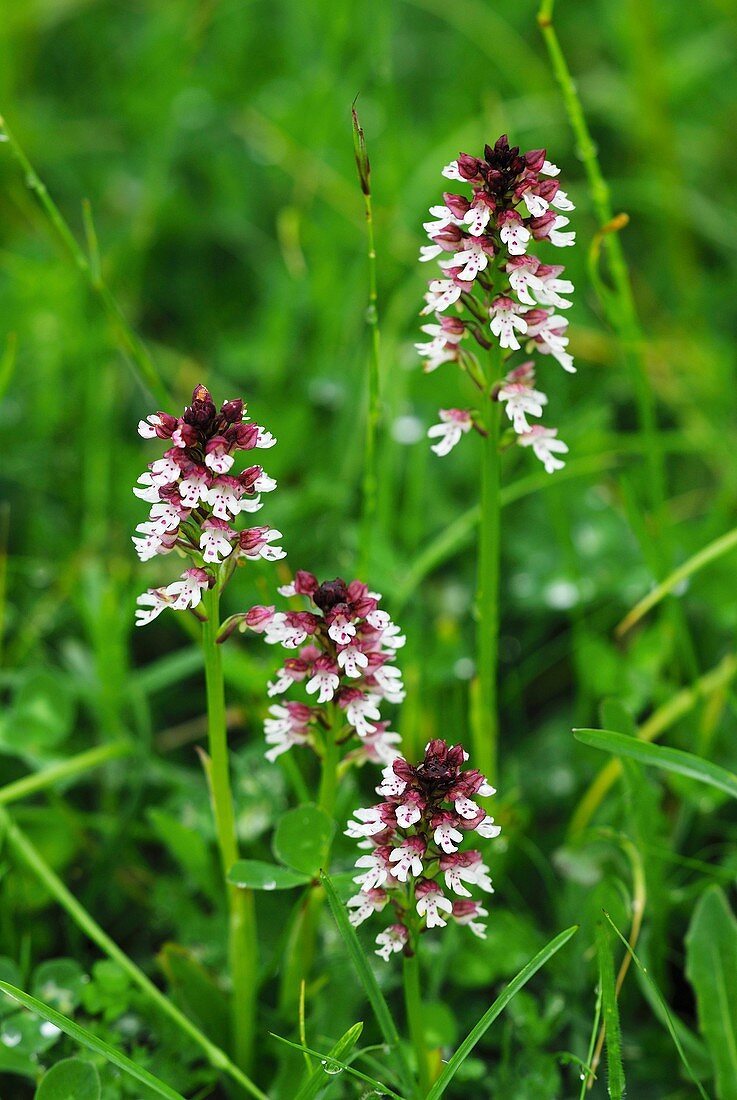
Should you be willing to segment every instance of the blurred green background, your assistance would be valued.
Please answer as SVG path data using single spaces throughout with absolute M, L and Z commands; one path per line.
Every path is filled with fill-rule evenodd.
M 350 105 L 356 95 L 372 164 L 382 345 L 380 510 L 371 583 L 409 636 L 401 661 L 410 694 L 396 721 L 411 754 L 435 733 L 454 741 L 465 737 L 473 653 L 474 530 L 462 518 L 477 500 L 477 439 L 439 461 L 423 437 L 438 408 L 467 401 L 454 368 L 423 376 L 415 350 L 426 270 L 416 263 L 427 207 L 440 199 L 443 163 L 506 132 L 524 148 L 546 146 L 576 207 L 578 246 L 562 256 L 577 287 L 569 334 L 580 372 L 572 377 L 548 363 L 539 380 L 550 396 L 549 417 L 572 450 L 567 475 L 546 477 L 526 450 L 507 455 L 503 480 L 518 489 L 504 512 L 501 760 L 509 839 L 496 866 L 498 926 L 523 959 L 543 931 L 579 918 L 590 885 L 622 870 L 556 858 L 574 802 L 603 760 L 570 737 L 572 725 L 597 725 L 601 700 L 614 695 L 637 719 L 647 715 L 735 649 L 734 557 L 720 559 L 623 643 L 613 642 L 613 627 L 654 581 L 653 529 L 644 508 L 648 490 L 628 373 L 596 301 L 587 265 L 596 225 L 585 178 L 529 1 L 300 2 L 27 0 L 7 7 L 0 22 L 0 110 L 81 241 L 83 198 L 91 203 L 108 282 L 153 354 L 178 411 L 198 380 L 208 383 L 217 401 L 241 395 L 280 442 L 263 460 L 280 484 L 260 515 L 283 532 L 288 567 L 352 576 L 357 552 L 368 336 L 365 228 L 352 151 Z M 5 781 L 129 729 L 153 748 L 146 769 L 113 768 L 104 783 L 66 802 L 25 806 L 17 812 L 105 925 L 143 958 L 170 935 L 219 958 L 188 882 L 160 877 L 174 866 L 154 804 L 206 835 L 210 827 L 193 744 L 203 729 L 199 656 L 183 616 L 166 615 L 133 636 L 134 595 L 174 576 L 170 560 L 138 563 L 129 536 L 145 512 L 130 488 L 152 454 L 134 430 L 139 417 L 156 408 L 121 356 L 116 332 L 63 252 L 5 145 L 0 145 L 0 338 L 11 341 L 1 375 L 0 537 L 8 554 L 3 599 L 1 766 Z M 731 0 L 709 0 L 694 8 L 642 0 L 560 2 L 556 21 L 618 210 L 631 217 L 622 237 L 633 277 L 668 473 L 667 530 L 657 538 L 670 569 L 734 525 L 737 496 L 737 397 L 734 348 L 737 283 L 735 8 Z M 286 796 L 280 773 L 260 768 L 260 728 L 270 656 L 257 641 L 243 639 L 227 654 L 244 837 L 264 838 Z M 3 954 L 37 959 L 83 949 L 70 931 L 23 915 L 43 908 L 43 896 L 29 883 L 10 885 L 0 924 Z M 671 742 L 737 764 L 732 698 L 725 693 L 691 709 L 670 734 Z M 276 570 L 264 563 L 242 570 L 229 592 L 230 611 L 270 599 Z M 624 1026 L 649 1097 L 664 1096 L 659 1042 Z M 563 973 L 557 986 L 573 996 L 563 1014 L 579 1038 L 590 1027 L 591 975 Z M 679 943 L 692 906 L 685 880 L 652 919 Z M 734 815 L 688 841 L 691 808 L 675 824 L 691 855 L 710 843 L 722 854 L 735 830 Z M 544 1044 L 554 1011 L 530 1005 L 507 1043 Z M 539 1076 L 513 1096 L 557 1096 L 558 1063 L 548 1055 Z M 508 971 L 504 945 L 491 936 L 498 960 L 479 975 L 479 987 Z M 423 555 L 450 526 L 455 550 L 429 563 Z M 681 964 L 661 946 L 661 974 Z

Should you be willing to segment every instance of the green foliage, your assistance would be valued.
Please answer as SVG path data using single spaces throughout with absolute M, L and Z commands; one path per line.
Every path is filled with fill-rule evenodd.
M 278 821 L 273 842 L 274 854 L 282 862 L 295 871 L 308 875 L 316 875 L 326 864 L 331 841 L 336 827 L 335 822 L 323 811 L 315 805 L 306 804 L 287 812 Z
M 601 922 L 597 927 L 597 952 L 599 968 L 599 979 L 602 992 L 603 1018 L 607 1057 L 607 1079 L 608 1093 L 612 1100 L 622 1100 L 625 1090 L 625 1077 L 622 1059 L 622 1044 L 612 950 L 607 928 Z
M 288 568 L 350 578 L 370 549 L 369 583 L 409 637 L 401 658 L 409 697 L 394 718 L 411 757 L 434 735 L 468 742 L 480 439 L 438 461 L 422 437 L 439 408 L 478 401 L 473 385 L 446 366 L 426 377 L 414 354 L 425 272 L 415 263 L 426 209 L 449 184 L 437 173 L 451 157 L 507 130 L 515 144 L 547 147 L 575 204 L 579 245 L 563 255 L 577 288 L 568 329 L 580 372 L 569 380 L 552 364 L 539 374 L 552 422 L 571 448 L 567 468 L 551 478 L 519 447 L 502 454 L 502 535 L 499 838 L 483 851 L 495 882 L 486 941 L 455 927 L 422 938 L 427 1037 L 439 1075 L 502 983 L 512 981 L 560 928 L 580 924 L 575 951 L 552 956 L 457 1067 L 447 1100 L 490 1094 L 533 1100 L 577 1095 L 592 1029 L 597 984 L 596 927 L 604 907 L 626 939 L 632 929 L 635 863 L 644 883 L 643 922 L 619 1001 L 629 1095 L 665 1100 L 732 1094 L 733 991 L 718 988 L 718 963 L 733 970 L 734 925 L 723 896 L 737 875 L 734 546 L 737 505 L 737 392 L 733 379 L 737 166 L 733 153 L 735 78 L 730 4 L 709 0 L 696 11 L 648 0 L 558 0 L 553 17 L 622 226 L 601 236 L 598 206 L 535 20 L 537 4 L 364 0 L 354 4 L 29 0 L 6 5 L 0 25 L 0 107 L 70 228 L 77 260 L 44 216 L 27 177 L 0 141 L 0 788 L 42 776 L 98 746 L 135 745 L 135 753 L 15 798 L 12 815 L 81 905 L 213 1043 L 229 1043 L 227 929 L 209 796 L 195 748 L 204 742 L 202 663 L 195 622 L 167 611 L 145 631 L 132 627 L 135 594 L 174 577 L 174 556 L 140 567 L 128 539 L 142 512 L 129 489 L 151 456 L 134 432 L 137 419 L 157 407 L 180 408 L 200 378 L 221 396 L 241 394 L 280 440 L 265 463 L 280 485 L 262 514 L 284 533 Z M 344 917 L 356 846 L 341 834 L 352 809 L 372 797 L 378 774 L 372 763 L 341 780 L 333 823 L 293 805 L 316 797 L 317 765 L 298 750 L 275 766 L 264 761 L 261 729 L 275 652 L 238 633 L 223 648 L 230 758 L 242 856 L 230 879 L 257 891 L 261 1028 L 298 1041 L 299 954 L 282 991 L 286 955 L 295 943 L 310 957 L 303 1002 L 306 1044 L 410 1095 L 399 967 L 374 958 L 374 921 L 354 931 Z M 86 937 L 5 845 L 0 851 L 0 980 L 33 996 L 183 1096 L 224 1100 L 226 1080 Z M 0 1097 L 30 1100 L 80 1055 L 99 1077 L 102 1100 L 151 1100 L 157 1093 L 0 993 Z M 364 202 L 355 169 L 350 108 L 355 93 L 370 160 L 381 337 L 376 519 L 367 549 L 360 523 L 369 328 Z M 302 1052 L 265 1039 L 254 1074 L 273 1100 L 290 1100 L 306 1084 Z M 137 354 L 89 285 L 100 274 L 143 339 L 172 401 L 145 392 L 128 362 Z M 631 359 L 640 348 L 655 409 L 655 450 L 665 466 L 664 505 L 654 506 L 652 439 L 641 429 Z M 223 614 L 274 600 L 275 567 L 263 562 L 238 571 Z M 629 264 L 643 339 L 627 337 L 612 305 L 614 243 Z M 335 1100 L 353 1100 L 372 1085 L 318 1067 L 308 1083 Z M 602 769 L 622 761 L 581 831 L 570 820 Z M 366 1020 L 360 1047 L 338 1051 L 354 1020 Z M 603 1100 L 609 1063 L 586 1096 Z M 313 880 L 329 869 L 328 903 Z
M 375 1017 L 384 1040 L 406 1079 L 408 1075 L 407 1066 L 400 1043 L 398 1031 L 392 1015 L 362 946 L 355 931 L 349 921 L 346 909 L 329 876 L 322 871 L 320 878 L 328 900 L 332 914 L 349 956 Z
M 733 798 L 737 798 L 737 775 L 710 761 L 680 750 L 653 745 L 625 735 L 606 730 L 579 730 L 574 731 L 576 739 L 585 744 L 619 755 L 630 757 L 639 762 L 694 779 L 713 787 L 729 795 Z
M 447 1088 L 471 1052 L 491 1025 L 503 1011 L 516 994 L 577 932 L 578 928 L 574 926 L 562 932 L 554 938 L 526 964 L 507 986 L 472 1029 L 446 1064 L 428 1094 L 427 1100 L 437 1100 L 444 1095 Z
M 737 1095 L 737 989 L 732 978 L 737 967 L 737 923 L 724 894 L 718 886 L 712 886 L 703 893 L 694 911 L 686 939 L 687 954 L 686 971 L 697 998 L 699 1026 L 711 1053 L 716 1073 L 717 1094 L 720 1100 L 733 1100 Z
M 139 1065 L 137 1065 L 118 1050 L 72 1020 L 8 983 L 0 982 L 0 991 L 16 1000 L 24 1007 L 47 1022 L 54 1029 L 56 1034 L 61 1030 L 78 1043 L 96 1053 L 150 1089 L 156 1094 L 169 1100 L 185 1100 L 180 1094 Z
M 673 1017 L 659 989 L 651 976 L 642 964 L 628 942 L 611 920 L 606 912 L 604 915 L 609 925 L 621 941 L 635 965 L 643 983 L 653 997 L 654 1008 L 667 1029 L 686 1072 L 693 1082 L 703 1100 L 709 1100 L 700 1081 L 695 1074 L 684 1048 L 687 1043 L 698 1056 L 702 1054 L 694 1038 L 677 1018 Z
M 76 1058 L 69 1058 L 58 1062 L 45 1073 L 36 1091 L 34 1100 L 100 1100 L 101 1090 L 99 1075 L 95 1066 L 89 1062 Z
M 239 860 L 230 870 L 228 876 L 230 882 L 239 887 L 266 891 L 290 889 L 309 883 L 311 877 L 307 875 L 276 864 L 253 860 Z

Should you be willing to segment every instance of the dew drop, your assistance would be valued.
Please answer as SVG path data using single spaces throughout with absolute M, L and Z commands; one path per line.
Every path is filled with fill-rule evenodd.
M 338 1075 L 343 1071 L 343 1067 L 333 1062 L 324 1059 L 320 1062 L 325 1073 L 329 1075 Z
M 0 1040 L 6 1047 L 14 1047 L 20 1043 L 22 1039 L 22 1033 L 17 1028 L 6 1027 L 1 1036 L 0 1035 Z

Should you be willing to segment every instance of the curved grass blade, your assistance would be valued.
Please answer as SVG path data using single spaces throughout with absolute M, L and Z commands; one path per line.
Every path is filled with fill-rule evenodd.
M 411 1075 L 402 1050 L 397 1029 L 386 1001 L 380 989 L 355 931 L 349 921 L 346 910 L 337 893 L 330 876 L 321 871 L 320 878 L 336 923 L 369 1001 L 384 1039 L 394 1052 L 401 1071 L 401 1077 L 405 1084 L 411 1081 Z
M 26 1008 L 54 1025 L 77 1042 L 98 1054 L 117 1067 L 168 1100 L 186 1100 L 183 1096 L 142 1067 L 137 1065 L 126 1056 L 101 1039 L 67 1017 L 9 983 L 0 981 L 0 990 Z
M 626 756 L 646 765 L 653 766 L 691 778 L 718 789 L 737 800 L 737 775 L 703 758 L 681 750 L 651 744 L 630 736 L 606 730 L 576 729 L 574 733 L 575 738 L 582 743 L 611 753 L 618 756 Z
M 581 1086 L 579 1094 L 579 1100 L 584 1100 L 589 1084 L 597 1079 L 595 1071 L 592 1064 L 601 1016 L 602 1006 L 601 986 L 597 982 L 595 1011 L 586 1059 L 585 1071 L 581 1076 Z
M 325 1085 L 324 1077 L 318 1069 L 312 1070 L 309 1053 L 305 1041 L 304 1035 L 300 1033 L 301 1046 L 306 1057 L 309 1075 L 300 1089 L 294 1100 L 313 1100 Z M 344 1034 L 330 1049 L 324 1059 L 329 1063 L 339 1062 L 350 1053 L 361 1035 L 363 1028 L 363 1022 L 358 1022 L 348 1029 Z
M 516 994 L 550 958 L 558 952 L 578 931 L 578 926 L 574 925 L 559 934 L 534 956 L 508 985 L 481 1018 L 444 1067 L 443 1071 L 427 1095 L 426 1100 L 439 1100 L 464 1062 L 490 1026 Z
M 328 1054 L 323 1054 L 308 1047 L 290 1041 L 270 1031 L 272 1037 L 283 1044 L 320 1060 L 328 1076 L 344 1072 L 353 1077 L 370 1085 L 382 1095 L 388 1097 L 392 1100 L 404 1100 L 404 1098 L 382 1083 L 359 1071 L 339 1059 Z M 330 1082 L 323 1079 L 320 1083 L 323 1087 Z M 313 1093 L 305 1093 L 306 1096 L 316 1095 Z
M 625 1078 L 622 1057 L 621 1037 L 612 952 L 607 931 L 603 924 L 598 923 L 596 930 L 596 943 L 598 959 L 600 984 L 602 995 L 608 1074 L 607 1083 L 610 1100 L 622 1100 L 625 1090 Z
M 702 1100 L 711 1100 L 692 1069 L 676 1029 L 674 1021 L 666 1002 L 654 980 L 639 960 L 636 954 L 623 934 L 614 923 L 608 913 L 604 910 L 603 915 L 613 930 L 622 942 L 643 980 L 653 995 L 662 1013 L 662 1018 L 671 1037 L 684 1067 L 690 1078 L 698 1090 Z
M 400 582 L 395 600 L 400 608 L 404 606 L 426 576 L 462 550 L 471 540 L 480 518 L 480 506 L 476 504 L 466 511 L 440 532 L 414 560 Z M 603 472 L 618 465 L 620 457 L 618 451 L 609 454 L 586 456 L 568 463 L 563 471 L 559 471 L 556 478 L 556 484 L 563 480 Z M 503 487 L 500 494 L 500 505 L 504 507 L 552 484 L 548 475 L 531 474 Z
M 737 546 L 737 527 L 707 545 L 672 572 L 642 599 L 635 606 L 622 620 L 615 629 L 615 635 L 620 638 L 626 633 L 657 604 L 685 580 L 701 569 Z

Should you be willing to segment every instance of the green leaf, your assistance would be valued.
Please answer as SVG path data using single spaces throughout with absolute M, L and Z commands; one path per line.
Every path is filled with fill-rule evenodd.
M 167 943 L 158 955 L 157 960 L 166 976 L 177 1001 L 186 1013 L 213 1042 L 220 1042 L 227 1035 L 230 1024 L 227 998 L 205 969 L 190 953 L 186 948 L 174 943 Z
M 207 897 L 213 899 L 218 897 L 219 883 L 215 870 L 215 865 L 209 847 L 201 833 L 184 825 L 174 816 L 158 809 L 153 808 L 148 811 L 148 818 L 155 832 L 177 862 L 185 872 L 187 877 L 192 880 Z
M 641 740 L 608 730 L 576 729 L 573 734 L 578 741 L 618 756 L 627 756 L 644 764 L 686 776 L 716 788 L 737 799 L 737 775 L 705 759 L 684 751 L 652 744 Z
M 559 934 L 534 956 L 509 984 L 481 1018 L 445 1065 L 441 1074 L 428 1093 L 426 1100 L 439 1100 L 467 1058 L 490 1026 L 516 994 L 550 958 L 568 942 L 578 930 L 578 926 L 572 926 Z
M 706 890 L 696 906 L 686 938 L 686 974 L 696 993 L 699 1025 L 710 1051 L 716 1074 L 717 1094 L 720 1100 L 737 1100 L 737 981 L 737 924 L 723 891 L 715 884 Z
M 4 956 L 0 956 L 0 981 L 4 981 L 17 986 L 22 980 L 22 976 L 19 968 L 16 962 L 11 958 Z M 17 1013 L 17 1004 L 9 998 L 0 994 L 0 1019 L 7 1015 Z
M 363 1029 L 363 1022 L 358 1022 L 350 1028 L 343 1035 L 334 1045 L 325 1056 L 325 1060 L 330 1066 L 331 1060 L 335 1064 L 345 1059 L 350 1053 L 360 1037 Z M 313 1100 L 326 1085 L 326 1072 L 320 1065 L 310 1075 L 299 1090 L 295 1100 Z
M 316 806 L 311 804 L 307 804 L 286 812 L 278 821 L 273 843 L 273 848 L 276 858 L 294 870 L 314 877 L 326 864 L 330 846 L 335 828 L 335 821 Z
M 53 1024 L 75 1041 L 100 1055 L 123 1071 L 147 1086 L 166 1100 L 186 1100 L 181 1095 L 142 1067 L 137 1065 L 126 1056 L 89 1031 L 37 999 L 8 983 L 0 981 L 0 991 L 10 996 L 24 1007 Z
M 355 931 L 350 923 L 346 909 L 336 891 L 330 876 L 322 871 L 320 877 L 335 921 L 372 1008 L 383 1037 L 388 1046 L 394 1051 L 405 1081 L 412 1080 L 400 1044 L 399 1035 L 391 1013 Z
M 599 978 L 602 996 L 608 1072 L 608 1093 L 612 1100 L 622 1100 L 625 1089 L 625 1078 L 622 1057 L 621 1035 L 615 982 L 613 958 L 607 929 L 599 922 L 596 929 L 596 941 L 599 970 Z
M 284 867 L 264 861 L 254 860 L 238 860 L 228 872 L 228 880 L 234 885 L 245 888 L 268 891 L 289 889 L 299 886 L 304 886 L 310 882 L 310 876 L 296 872 Z
M 101 1086 L 98 1071 L 93 1064 L 78 1058 L 68 1058 L 57 1063 L 46 1072 L 35 1093 L 34 1100 L 99 1100 L 101 1093 Z
M 16 694 L 2 731 L 3 749 L 33 762 L 46 758 L 64 740 L 71 728 L 74 715 L 74 704 L 68 681 L 53 671 L 39 671 L 31 674 L 22 682 Z
M 70 1014 L 79 1003 L 88 979 L 80 965 L 75 960 L 62 958 L 44 961 L 34 971 L 31 983 L 31 993 L 50 1006 L 65 1014 Z
M 654 980 L 640 961 L 626 938 L 612 920 L 608 913 L 604 910 L 604 915 L 609 924 L 621 941 L 629 954 L 649 992 L 652 996 L 657 1007 L 656 1015 L 665 1025 L 672 1039 L 683 1065 L 699 1092 L 703 1100 L 709 1100 L 708 1096 L 693 1070 L 687 1058 L 683 1044 L 679 1036 L 679 1029 L 684 1036 L 688 1036 L 698 1042 L 684 1026 L 677 1017 L 673 1017 L 664 998 Z

